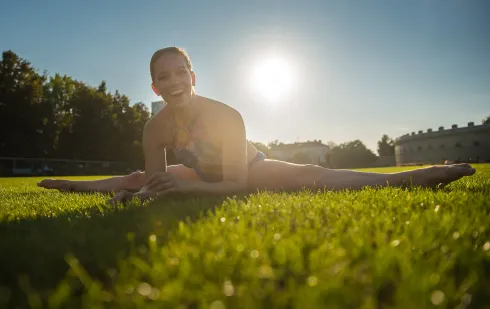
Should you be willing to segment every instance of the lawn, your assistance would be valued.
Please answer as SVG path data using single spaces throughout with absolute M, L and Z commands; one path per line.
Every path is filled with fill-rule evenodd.
M 230 308 L 490 308 L 490 165 L 479 164 L 476 175 L 460 180 L 441 190 L 388 188 L 338 192 L 260 193 L 246 196 L 202 198 L 167 198 L 142 205 L 135 203 L 113 207 L 105 205 L 109 195 L 64 193 L 36 188 L 36 182 L 41 178 L 0 178 L 0 308 Z M 379 169 L 380 172 L 393 172 L 393 169 Z

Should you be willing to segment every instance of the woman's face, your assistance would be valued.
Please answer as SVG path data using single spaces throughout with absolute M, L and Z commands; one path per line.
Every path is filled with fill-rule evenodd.
M 154 71 L 154 81 L 152 87 L 156 94 L 161 96 L 165 102 L 172 106 L 181 107 L 187 106 L 191 101 L 193 97 L 194 91 L 193 87 L 195 83 L 195 75 L 187 68 L 185 57 L 179 54 L 173 53 L 169 53 L 163 55 L 157 59 L 153 65 Z

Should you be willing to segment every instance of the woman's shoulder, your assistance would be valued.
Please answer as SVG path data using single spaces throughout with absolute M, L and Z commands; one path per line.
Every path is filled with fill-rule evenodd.
M 168 107 L 164 106 L 163 108 L 153 115 L 150 118 L 147 122 L 146 125 L 150 127 L 160 127 L 164 126 L 172 119 L 170 111 Z
M 166 140 L 171 138 L 172 122 L 172 118 L 169 112 L 169 109 L 165 106 L 149 119 L 146 123 L 144 129 L 147 135 L 155 136 L 159 136 L 159 139 Z
M 198 97 L 201 102 L 202 110 L 206 112 L 211 118 L 217 117 L 223 119 L 241 117 L 240 112 L 231 106 L 225 103 L 205 97 L 199 96 Z

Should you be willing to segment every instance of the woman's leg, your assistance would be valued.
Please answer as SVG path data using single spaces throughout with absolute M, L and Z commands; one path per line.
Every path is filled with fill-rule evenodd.
M 356 190 L 361 189 L 366 186 L 376 187 L 393 186 L 399 187 L 413 185 L 427 187 L 435 187 L 441 184 L 444 185 L 463 177 L 472 175 L 476 172 L 470 165 L 463 164 L 444 166 L 437 166 L 402 172 L 389 174 L 361 172 L 346 170 L 336 170 L 324 168 L 316 165 L 309 165 L 295 164 L 282 161 L 265 159 L 267 160 L 257 162 L 249 171 L 249 188 L 254 191 L 264 189 L 276 191 L 277 190 L 298 190 L 304 188 L 333 190 L 352 189 Z
M 48 189 L 56 189 L 65 192 L 100 192 L 105 193 L 124 190 L 133 191 L 138 191 L 144 184 L 145 180 L 145 176 L 144 172 L 135 172 L 128 175 L 111 177 L 110 178 L 95 180 L 71 180 L 49 179 L 44 179 L 36 185 Z
M 123 176 L 117 176 L 104 179 L 96 180 L 79 181 L 50 179 L 45 179 L 38 183 L 38 186 L 48 189 L 57 189 L 61 191 L 76 192 L 101 192 L 105 193 L 124 190 L 127 191 L 139 191 L 144 185 L 146 181 L 145 174 L 144 172 L 135 172 L 131 174 Z M 195 171 L 182 165 L 172 165 L 167 167 L 168 173 L 174 174 L 181 178 L 188 179 L 197 179 L 198 177 Z

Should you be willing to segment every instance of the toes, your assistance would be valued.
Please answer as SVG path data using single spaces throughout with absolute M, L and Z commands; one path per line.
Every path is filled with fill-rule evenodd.
M 458 165 L 453 165 L 455 166 L 451 166 L 446 170 L 445 181 L 443 181 L 447 183 L 452 182 L 458 180 L 466 176 L 470 176 L 474 174 L 476 172 L 474 168 Z
M 476 169 L 471 166 L 472 165 L 465 163 L 461 163 L 463 164 L 456 164 L 452 166 L 457 167 L 462 169 L 464 177 L 465 176 L 470 176 L 476 173 Z
M 431 167 L 424 170 L 420 175 L 422 179 L 423 186 L 435 189 L 442 189 L 447 185 L 452 182 L 460 179 L 466 176 L 470 176 L 476 173 L 475 169 L 468 164 L 453 164 L 455 165 L 441 166 Z
M 468 164 L 459 164 L 454 166 L 454 168 L 456 168 L 459 175 L 461 175 L 461 177 L 466 176 L 470 176 L 474 174 L 477 171 Z

